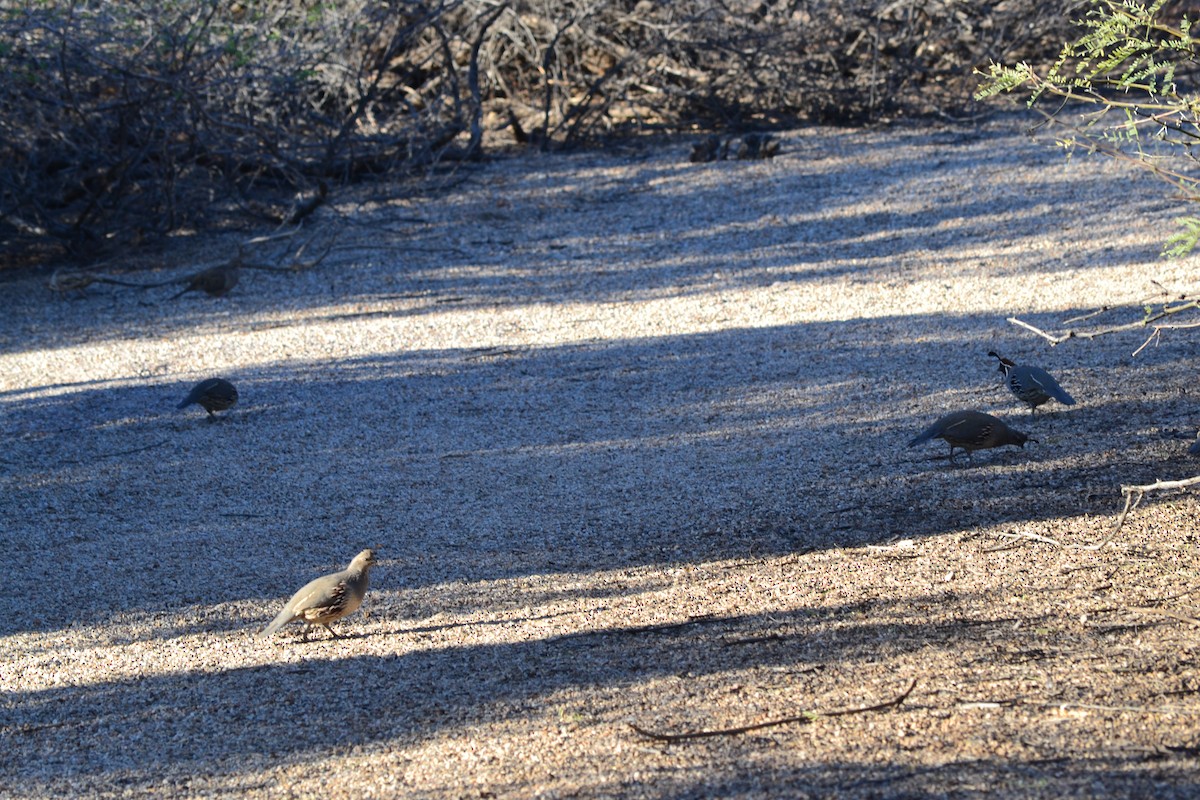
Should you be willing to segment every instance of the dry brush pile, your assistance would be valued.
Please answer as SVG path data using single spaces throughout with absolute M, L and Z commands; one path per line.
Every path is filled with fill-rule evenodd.
M 845 0 L 837 3 L 814 0 L 511 0 L 394 0 L 304 4 L 280 0 L 135 2 L 23 1 L 0 4 L 0 239 L 11 264 L 65 253 L 87 262 L 176 232 L 246 222 L 296 223 L 324 201 L 332 187 L 366 175 L 406 175 L 449 159 L 476 158 L 491 142 L 532 142 L 543 147 L 574 146 L 624 132 L 761 128 L 804 121 L 862 122 L 962 108 L 974 87 L 972 69 L 991 60 L 1054 57 L 1078 3 Z

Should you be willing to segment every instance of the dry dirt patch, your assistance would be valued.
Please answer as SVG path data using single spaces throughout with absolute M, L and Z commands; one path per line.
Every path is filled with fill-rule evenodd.
M 568 156 L 525 155 L 458 172 L 439 191 L 398 200 L 383 186 L 339 207 L 339 249 L 313 272 L 248 274 L 226 300 L 189 295 L 173 303 L 108 285 L 59 301 L 34 277 L 8 279 L 0 328 L 0 402 L 4 405 L 0 532 L 10 564 L 0 620 L 0 792 L 15 796 L 115 793 L 456 797 L 599 796 L 1189 796 L 1196 791 L 1200 680 L 1193 627 L 1198 503 L 1193 493 L 1153 497 L 1103 550 L 1120 504 L 1119 485 L 1195 474 L 1200 464 L 1183 453 L 1199 422 L 1195 338 L 1177 334 L 1131 358 L 1136 336 L 1050 347 L 1004 322 L 1013 313 L 1045 326 L 1100 305 L 1138 301 L 1163 285 L 1196 290 L 1193 265 L 1158 261 L 1164 227 L 1176 212 L 1143 178 L 1103 161 L 1065 165 L 1010 117 L 971 129 L 790 132 L 774 161 L 688 164 L 686 143 Z M 365 612 L 346 621 L 339 642 L 256 637 L 286 597 L 306 579 L 341 567 L 365 545 L 381 557 Z M 1040 442 L 949 465 L 940 445 L 908 450 L 903 443 L 941 412 L 963 406 L 996 412 Z M 990 349 L 1049 368 L 1081 402 L 1032 418 L 997 384 Z M 918 682 L 900 707 L 670 745 L 644 739 L 629 724 L 666 732 L 719 728 L 886 701 Z M 173 409 L 191 382 L 218 373 L 236 381 L 243 401 L 218 424 Z M 213 259 L 221 247 L 181 245 L 170 266 L 182 275 Z

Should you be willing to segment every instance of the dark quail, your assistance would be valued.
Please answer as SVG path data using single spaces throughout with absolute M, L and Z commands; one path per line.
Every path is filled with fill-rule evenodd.
M 223 411 L 235 405 L 238 399 L 238 392 L 234 385 L 226 379 L 220 378 L 210 378 L 197 384 L 178 406 L 179 410 L 194 404 L 198 404 L 206 410 L 211 418 L 215 418 L 214 411 Z
M 692 163 L 703 163 L 715 161 L 722 157 L 722 146 L 721 139 L 715 135 L 710 135 L 700 142 L 692 144 L 692 150 L 689 159 Z
M 221 265 L 203 270 L 187 278 L 187 286 L 169 299 L 175 299 L 190 291 L 200 290 L 213 297 L 222 297 L 237 285 L 239 278 L 239 267 L 235 263 Z
M 769 159 L 778 154 L 780 143 L 769 134 L 761 133 L 751 133 L 743 136 L 737 148 L 737 158 L 741 160 L 762 159 Z
M 952 412 L 940 418 L 908 443 L 909 448 L 936 438 L 944 439 L 950 446 L 950 460 L 953 461 L 955 447 L 966 450 L 969 456 L 975 450 L 1011 445 L 1022 447 L 1029 438 L 1026 434 L 1015 430 L 994 416 L 974 410 Z
M 1032 414 L 1038 406 L 1054 399 L 1065 405 L 1075 405 L 1075 400 L 1045 370 L 1032 366 L 1019 366 L 1011 360 L 1001 356 L 993 351 L 989 351 L 988 356 L 999 360 L 999 371 L 1003 374 L 1006 385 L 1017 398 L 1028 405 Z
M 1195 455 L 1200 455 L 1200 434 L 1198 434 L 1197 440 L 1189 447 L 1188 452 Z
M 296 593 L 263 632 L 263 636 L 270 636 L 286 625 L 297 620 L 307 623 L 305 639 L 313 626 L 323 626 L 335 638 L 340 638 L 331 628 L 332 623 L 352 613 L 360 607 L 368 588 L 369 569 L 375 562 L 373 549 L 366 549 L 359 553 L 345 570 L 318 578 L 308 583 Z

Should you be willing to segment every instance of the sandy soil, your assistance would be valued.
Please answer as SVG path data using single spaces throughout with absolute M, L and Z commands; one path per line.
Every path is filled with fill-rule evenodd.
M 195 795 L 458 798 L 615 797 L 1195 796 L 1200 790 L 1199 502 L 1192 492 L 1152 494 L 1106 546 L 1122 504 L 1120 486 L 1200 474 L 1186 447 L 1200 426 L 1199 337 L 1175 330 L 1134 356 L 1145 330 L 1051 346 L 1005 320 L 1013 315 L 1048 329 L 1103 305 L 1117 308 L 1079 325 L 1125 322 L 1161 290 L 1200 291 L 1194 260 L 1166 264 L 1157 255 L 1179 209 L 1149 178 L 1110 161 L 1073 162 L 1007 116 L 973 128 L 792 131 L 774 161 L 689 164 L 687 141 L 563 156 L 525 154 L 439 176 L 427 187 L 371 185 L 324 212 L 314 247 L 337 233 L 337 247 L 315 270 L 248 271 L 228 298 L 96 285 L 75 296 L 53 297 L 43 275 L 0 274 L 0 543 L 7 558 L 0 608 L 0 796 Z M 371 545 L 380 558 L 364 610 L 341 623 L 342 640 L 258 635 L 294 590 Z M 942 442 L 908 450 L 904 443 L 939 414 L 962 407 L 994 412 L 1039 441 L 948 463 Z M 989 349 L 1049 369 L 1080 403 L 1030 415 L 999 383 Z M 133 262 L 109 266 L 135 280 L 165 280 L 229 258 L 236 242 L 180 240 L 155 271 Z M 236 382 L 242 402 L 215 424 L 174 406 L 194 382 L 216 374 Z M 675 734 L 786 720 L 793 722 L 681 742 L 653 741 L 632 728 Z M 285 265 L 298 238 L 251 245 L 254 258 Z M 824 716 L 896 699 L 915 681 L 913 692 L 894 708 Z

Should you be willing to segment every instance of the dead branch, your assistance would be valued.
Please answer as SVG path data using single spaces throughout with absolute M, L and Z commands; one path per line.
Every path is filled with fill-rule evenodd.
M 1191 478 L 1169 481 L 1157 480 L 1155 483 L 1146 485 L 1124 485 L 1121 487 L 1123 495 L 1136 492 L 1140 501 L 1142 495 L 1147 492 L 1172 489 L 1185 488 L 1194 485 L 1200 484 L 1200 476 L 1191 477 Z
M 917 686 L 917 680 L 913 679 L 907 689 L 895 698 L 882 703 L 824 712 L 809 711 L 796 715 L 755 724 L 730 728 L 692 731 L 677 733 L 663 733 L 650 731 L 632 723 L 630 727 L 641 736 L 657 741 L 672 743 L 704 738 L 738 735 L 763 729 L 791 724 L 809 724 L 823 717 L 846 716 L 890 709 L 901 705 Z
M 73 291 L 81 292 L 94 283 L 101 283 L 134 288 L 146 288 L 146 284 L 126 281 L 101 274 L 94 273 L 82 270 L 73 270 L 60 268 L 53 273 L 47 284 L 50 290 L 60 293 L 65 293 Z
M 1035 534 L 1024 532 L 1009 533 L 1007 532 L 1001 532 L 994 535 L 1010 540 L 1007 544 L 993 546 L 984 550 L 984 552 L 998 552 L 1016 548 L 1022 544 L 1030 542 L 1038 542 L 1047 544 L 1060 548 L 1064 546 L 1055 539 Z
M 1121 490 L 1125 498 L 1125 505 L 1117 520 L 1113 531 L 1109 538 L 1096 549 L 1101 548 L 1113 539 L 1122 527 L 1129 512 L 1138 506 L 1146 493 L 1155 491 L 1184 488 L 1200 484 L 1200 475 L 1190 478 L 1171 481 L 1156 480 L 1154 484 L 1142 485 L 1122 485 Z
M 486 39 L 488 30 L 509 7 L 508 2 L 503 2 L 484 17 L 471 48 L 468 68 L 467 83 L 471 97 L 470 120 L 469 128 L 470 132 L 469 142 L 467 146 L 468 158 L 481 156 L 483 127 L 482 123 L 483 101 L 480 88 L 479 75 L 479 53 Z
M 241 267 L 263 271 L 280 272 L 297 272 L 310 270 L 320 265 L 333 250 L 341 234 L 340 229 L 332 236 L 321 254 L 314 259 L 303 261 L 300 257 L 319 234 L 315 233 L 302 243 L 288 263 L 283 266 L 276 266 L 260 262 L 248 262 L 240 259 L 240 249 L 238 260 Z
M 1160 310 L 1153 312 L 1147 310 L 1142 319 L 1136 321 L 1104 327 L 1084 330 L 1069 328 L 1061 333 L 1051 333 L 1015 317 L 1006 318 L 1009 323 L 1023 328 L 1045 339 L 1053 346 L 1073 338 L 1091 339 L 1115 333 L 1138 329 L 1153 328 L 1147 340 L 1134 352 L 1134 356 L 1143 349 L 1153 340 L 1160 336 L 1163 330 L 1168 330 L 1200 327 L 1200 322 L 1194 323 L 1154 324 L 1173 315 L 1191 310 L 1200 309 L 1200 300 L 1183 295 L 1177 298 L 1178 305 L 1173 305 L 1168 301 L 1164 302 Z M 1102 309 L 1069 319 L 1067 323 L 1085 320 L 1111 309 L 1107 306 Z

